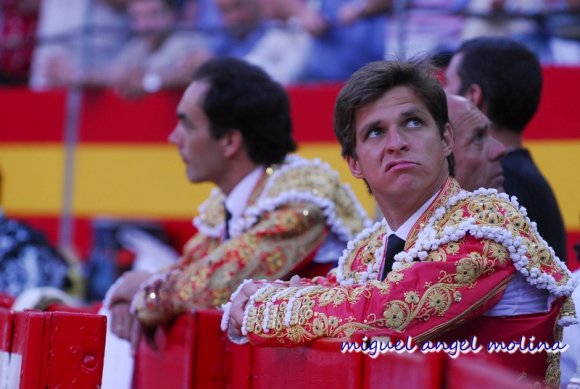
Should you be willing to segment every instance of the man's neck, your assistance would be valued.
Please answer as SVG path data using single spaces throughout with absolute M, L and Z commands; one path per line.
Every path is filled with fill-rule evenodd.
M 224 176 L 220 182 L 216 182 L 217 185 L 224 194 L 228 196 L 235 187 L 249 174 L 255 169 L 259 166 L 259 165 L 252 162 L 248 160 L 249 161 L 238 161 L 230 163 L 230 167 L 227 170 Z
M 496 139 L 504 145 L 508 151 L 515 149 L 522 148 L 522 135 L 518 133 L 499 127 L 492 126 L 491 135 Z
M 440 190 L 448 178 L 448 174 L 446 174 L 436 181 L 432 188 L 426 190 L 418 197 L 413 199 L 409 196 L 396 196 L 396 198 L 388 199 L 379 199 L 377 196 L 377 200 L 385 218 L 390 228 L 395 231 L 402 225 L 420 208 L 434 195 Z

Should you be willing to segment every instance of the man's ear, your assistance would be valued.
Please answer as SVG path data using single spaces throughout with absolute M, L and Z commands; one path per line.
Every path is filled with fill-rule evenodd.
M 234 156 L 239 150 L 243 148 L 244 144 L 243 137 L 240 131 L 235 129 L 233 129 L 226 132 L 224 136 L 220 139 L 224 152 L 224 156 L 227 158 Z
M 451 154 L 451 153 L 453 149 L 454 137 L 453 128 L 450 123 L 446 123 L 444 127 L 444 130 L 442 135 L 442 139 L 444 154 L 446 157 Z
M 351 156 L 346 156 L 346 160 L 352 175 L 356 178 L 359 179 L 363 179 L 364 177 L 358 161 L 358 158 Z
M 484 98 L 482 89 L 480 85 L 478 84 L 471 84 L 465 93 L 465 97 L 469 100 L 481 111 L 485 113 L 484 108 Z

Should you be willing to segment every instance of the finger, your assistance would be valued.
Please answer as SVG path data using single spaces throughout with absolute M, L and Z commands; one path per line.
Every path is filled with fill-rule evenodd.
M 134 318 L 131 325 L 129 338 L 130 340 L 132 353 L 135 355 L 138 349 L 139 343 L 141 338 L 142 328 L 140 322 L 135 318 Z
M 116 335 L 120 337 L 120 332 L 122 328 L 122 314 L 120 310 L 121 303 L 115 305 L 110 308 L 111 313 L 110 318 L 111 321 L 110 326 L 112 332 Z

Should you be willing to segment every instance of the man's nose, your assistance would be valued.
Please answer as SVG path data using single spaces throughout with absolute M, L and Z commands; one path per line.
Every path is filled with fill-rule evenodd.
M 393 152 L 402 150 L 407 148 L 407 142 L 405 137 L 396 129 L 391 129 L 386 137 L 387 146 L 386 146 L 389 151 Z

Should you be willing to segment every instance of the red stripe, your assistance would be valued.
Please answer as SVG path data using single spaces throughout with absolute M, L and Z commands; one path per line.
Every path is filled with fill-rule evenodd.
M 0 135 L 0 142 L 39 142 L 48 141 L 59 142 L 63 140 L 64 126 L 64 115 L 66 103 L 66 93 L 59 92 L 32 93 L 26 89 L 18 88 L 0 89 L 0 110 L 1 114 Z
M 176 123 L 176 109 L 182 92 L 169 92 L 148 96 L 137 101 L 129 101 L 121 98 L 109 91 L 94 91 L 86 94 L 83 104 L 83 112 L 81 116 L 81 132 L 79 138 L 81 142 L 120 142 L 164 143 Z
M 549 140 L 580 139 L 580 134 L 578 131 L 577 120 L 579 109 L 577 93 L 580 88 L 580 67 L 546 67 L 543 71 L 544 75 L 542 97 L 538 111 L 526 129 L 524 134 L 526 139 L 531 140 Z
M 291 103 L 291 111 L 293 122 L 293 131 L 295 139 L 299 142 L 337 142 L 333 130 L 333 113 L 335 101 L 341 86 L 337 84 L 330 84 L 328 85 L 318 85 L 294 87 L 290 88 L 289 92 Z
M 125 101 L 110 91 L 90 91 L 85 94 L 83 109 L 81 113 L 79 138 L 82 143 L 165 143 L 168 135 L 176 123 L 175 110 L 181 95 L 180 91 L 161 93 L 135 101 Z M 0 90 L 0 105 L 2 109 L 2 126 L 0 132 L 0 142 L 62 142 L 65 120 L 66 92 L 57 92 L 33 93 L 25 89 L 11 88 Z M 580 68 L 548 67 L 544 69 L 544 89 L 539 111 L 525 132 L 525 138 L 532 140 L 549 140 L 580 139 L 573 118 L 578 116 L 576 99 L 572 98 L 573 92 L 580 89 Z M 336 142 L 332 126 L 334 103 L 341 86 L 337 84 L 297 85 L 289 88 L 295 137 L 298 142 Z

